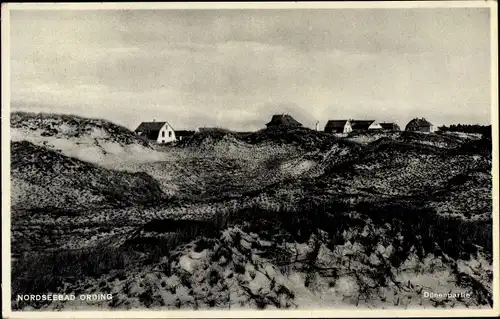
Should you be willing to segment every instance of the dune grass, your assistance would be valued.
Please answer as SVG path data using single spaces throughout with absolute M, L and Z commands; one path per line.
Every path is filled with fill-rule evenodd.
M 124 247 L 116 247 L 102 246 L 73 250 L 61 250 L 46 252 L 27 252 L 23 254 L 17 259 L 12 261 L 11 273 L 12 279 L 11 292 L 14 310 L 23 308 L 25 302 L 16 302 L 17 295 L 29 295 L 59 293 L 64 293 L 64 283 L 75 283 L 82 279 L 97 278 L 105 274 L 112 272 L 117 273 L 137 264 L 140 260 L 140 255 L 131 249 Z M 36 308 L 41 307 L 49 303 L 48 301 L 41 301 L 34 303 L 30 300 L 29 305 Z

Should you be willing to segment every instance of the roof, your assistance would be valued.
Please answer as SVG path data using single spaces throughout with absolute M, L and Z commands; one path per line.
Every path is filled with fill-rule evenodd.
M 136 132 L 156 131 L 158 131 L 168 122 L 142 122 L 137 128 L 135 131 Z
M 343 130 L 345 126 L 345 124 L 349 121 L 347 120 L 329 120 L 325 126 L 324 132 L 330 132 L 334 131 Z
M 386 130 L 398 130 L 400 129 L 398 125 L 395 123 L 380 123 L 381 127 Z
M 424 118 L 423 117 L 421 118 L 415 118 L 410 121 L 407 125 L 415 125 L 421 127 L 429 127 L 434 125 L 428 121 Z
M 375 120 L 351 120 L 351 125 L 354 131 L 355 130 L 367 130 L 371 124 L 375 122 Z
M 268 126 L 278 126 L 282 125 L 289 126 L 302 126 L 302 124 L 297 121 L 291 116 L 287 114 L 283 114 L 279 115 L 273 115 L 271 121 L 265 125 Z

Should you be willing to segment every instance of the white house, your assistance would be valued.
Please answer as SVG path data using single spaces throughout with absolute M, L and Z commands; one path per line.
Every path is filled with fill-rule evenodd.
M 150 141 L 156 142 L 160 144 L 172 142 L 176 141 L 176 135 L 174 130 L 171 125 L 167 122 L 158 122 L 155 121 L 151 122 L 143 122 L 139 125 L 135 131 L 138 135 L 146 138 Z
M 351 123 L 349 120 L 329 120 L 326 125 L 324 129 L 325 132 L 330 133 L 348 133 L 352 132 L 352 128 Z

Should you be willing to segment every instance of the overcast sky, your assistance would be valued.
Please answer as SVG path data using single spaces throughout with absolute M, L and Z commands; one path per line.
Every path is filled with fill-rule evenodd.
M 11 11 L 11 110 L 68 113 L 108 119 L 133 129 L 142 121 L 166 120 L 176 129 L 193 129 L 200 126 L 219 126 L 239 130 L 261 129 L 274 113 L 289 113 L 310 128 L 318 119 L 322 128 L 328 119 L 354 118 L 396 122 L 403 127 L 413 116 L 425 117 L 436 125 L 455 123 L 490 123 L 490 40 L 489 9 L 332 9 L 310 10 L 245 10 L 23 11 Z

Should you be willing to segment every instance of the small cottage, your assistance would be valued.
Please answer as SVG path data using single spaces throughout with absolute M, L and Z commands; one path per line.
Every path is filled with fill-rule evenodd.
M 176 137 L 175 132 L 171 126 L 168 122 L 158 122 L 155 121 L 151 122 L 143 122 L 139 125 L 135 131 L 135 133 L 144 138 L 150 141 L 159 143 L 159 144 L 172 142 L 176 141 Z
M 357 131 L 376 130 L 381 130 L 382 128 L 380 124 L 374 120 L 350 120 L 351 126 L 353 131 Z
M 400 127 L 395 123 L 380 123 L 380 125 L 384 131 L 400 131 Z
M 265 125 L 268 127 L 278 127 L 282 126 L 293 127 L 300 127 L 303 125 L 297 121 L 291 116 L 287 114 L 282 114 L 280 115 L 273 115 L 271 121 Z
M 325 126 L 324 131 L 324 132 L 329 133 L 348 133 L 352 132 L 351 122 L 348 120 L 329 120 Z
M 423 117 L 421 118 L 415 118 L 410 121 L 406 126 L 405 130 L 408 131 L 432 132 L 435 130 L 433 124 L 428 121 L 424 118 Z

